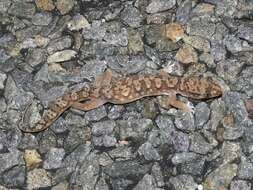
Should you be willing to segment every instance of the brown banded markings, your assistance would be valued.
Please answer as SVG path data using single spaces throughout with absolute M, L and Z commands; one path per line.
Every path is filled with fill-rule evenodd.
M 133 79 L 133 85 L 135 89 L 137 92 L 141 91 L 141 83 L 139 79 L 135 79 L 134 81 Z
M 130 92 L 131 88 L 127 86 L 124 86 L 124 87 L 121 92 L 122 95 L 126 97 L 130 94 Z
M 146 88 L 149 88 L 147 89 L 151 88 L 152 82 L 151 84 L 151 80 L 147 77 L 144 77 L 144 82 L 146 86 Z
M 167 87 L 171 88 L 175 87 L 178 83 L 178 78 L 176 77 L 170 76 L 165 80 Z
M 161 79 L 157 77 L 154 78 L 155 87 L 159 89 L 160 88 L 162 87 L 162 79 Z
M 44 116 L 42 117 L 45 118 L 46 122 L 48 120 L 54 120 L 57 116 L 58 114 L 54 111 L 50 109 L 46 111 Z

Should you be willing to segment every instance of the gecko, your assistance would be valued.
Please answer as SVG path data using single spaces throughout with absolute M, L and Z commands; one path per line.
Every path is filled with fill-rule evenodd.
M 186 112 L 193 112 L 193 107 L 177 99 L 177 94 L 197 100 L 202 100 L 214 98 L 221 96 L 223 93 L 222 88 L 212 77 L 194 76 L 177 76 L 171 75 L 162 70 L 154 74 L 135 74 L 120 78 L 113 77 L 112 71 L 108 68 L 104 73 L 96 78 L 94 83 L 90 87 L 86 87 L 76 91 L 71 91 L 56 99 L 44 113 L 39 122 L 35 126 L 31 127 L 24 123 L 23 118 L 19 128 L 24 132 L 30 132 L 30 133 L 42 131 L 46 129 L 66 110 L 71 107 L 79 110 L 88 111 L 96 108 L 106 103 L 119 104 L 125 104 L 150 96 L 159 96 L 159 102 L 162 108 L 168 109 L 172 106 Z

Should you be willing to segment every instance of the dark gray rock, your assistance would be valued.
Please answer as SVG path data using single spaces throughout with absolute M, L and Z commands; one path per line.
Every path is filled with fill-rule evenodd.
M 0 48 L 0 63 L 1 65 L 5 63 L 11 56 L 7 54 L 7 53 L 4 49 Z
M 175 126 L 179 129 L 186 132 L 192 131 L 196 130 L 196 127 L 193 114 L 191 113 L 185 113 L 179 112 L 178 116 L 176 116 L 175 121 Z
M 251 66 L 249 67 L 248 67 L 241 72 L 240 75 L 234 83 L 232 87 L 234 90 L 243 92 L 243 93 L 247 94 L 248 97 L 252 97 L 253 95 L 253 67 Z
M 242 157 L 241 159 L 241 163 L 239 164 L 238 173 L 238 177 L 241 179 L 252 180 L 253 178 L 253 164 L 248 160 L 246 159 L 248 158 Z
M 210 143 L 205 140 L 203 136 L 199 133 L 196 132 L 191 135 L 190 134 L 191 143 L 190 150 L 196 153 L 202 154 L 206 154 L 212 151 L 213 147 Z
M 11 1 L 9 0 L 0 0 L 0 13 L 4 13 L 7 12 L 7 11 L 11 4 Z
M 138 151 L 140 155 L 143 155 L 146 160 L 155 160 L 157 161 L 161 159 L 161 157 L 158 152 L 152 145 L 151 143 L 147 142 L 145 143 L 140 146 Z
M 78 164 L 78 168 L 75 171 L 71 176 L 70 182 L 75 184 L 83 188 L 83 189 L 92 190 L 93 190 L 96 184 L 99 177 L 100 168 L 99 167 L 98 156 L 97 156 L 93 153 L 92 153 L 88 155 L 82 163 Z
M 148 119 L 132 119 L 128 120 L 121 120 L 117 121 L 118 126 L 120 131 L 119 130 L 120 139 L 135 138 L 145 138 L 147 134 L 147 132 L 151 130 L 153 127 L 153 125 L 152 120 Z
M 239 37 L 248 41 L 252 43 L 253 43 L 253 27 L 249 25 L 250 26 L 244 25 L 240 25 L 238 28 L 238 37 Z
M 127 178 L 136 180 L 140 179 L 151 169 L 151 165 L 149 164 L 142 164 L 137 162 L 137 161 L 128 160 L 126 161 L 122 161 L 114 162 L 113 164 L 109 165 L 104 168 L 104 172 L 113 178 L 122 178 L 127 179 Z
M 68 36 L 63 36 L 59 38 L 57 38 L 49 42 L 47 49 L 48 53 L 51 54 L 57 51 L 59 51 L 65 49 L 70 48 L 72 44 L 72 39 L 71 37 L 67 35 Z
M 0 169 L 0 173 L 2 173 L 7 170 L 12 168 L 13 167 L 17 166 L 21 166 L 25 164 L 23 158 L 23 157 L 20 151 L 16 150 L 13 150 L 8 153 L 4 153 L 0 154 L 0 163 L 1 161 Z
M 236 80 L 234 76 L 238 75 L 245 63 L 239 60 L 235 59 L 226 59 L 228 60 L 223 60 L 217 63 L 216 71 L 218 75 L 219 76 L 223 78 L 225 80 L 231 81 L 235 81 Z
M 127 5 L 123 10 L 121 13 L 121 18 L 124 23 L 131 27 L 135 28 L 140 27 L 142 20 L 143 22 L 143 17 L 139 10 L 136 8 L 130 5 Z
M 156 185 L 154 177 L 152 175 L 146 174 L 133 189 L 134 190 L 142 190 L 140 189 L 151 190 L 156 189 Z
M 8 13 L 15 16 L 19 17 L 32 18 L 35 12 L 35 8 L 34 4 L 30 3 L 22 2 L 23 1 L 19 2 L 14 2 L 8 10 Z
M 249 45 L 247 41 L 242 40 L 237 37 L 233 35 L 229 35 L 225 36 L 225 37 L 223 41 L 228 51 L 229 51 L 234 54 L 240 52 L 247 51 L 251 51 L 253 50 L 253 46 Z
M 212 22 L 210 18 L 206 17 L 208 18 L 199 19 L 201 18 L 194 18 L 189 21 L 187 25 L 187 31 L 189 35 L 193 35 L 200 36 L 204 38 L 211 38 L 215 32 L 216 26 L 215 27 L 215 23 Z
M 188 150 L 189 146 L 189 138 L 187 134 L 180 132 L 176 131 L 175 128 L 175 127 L 170 117 L 165 115 L 160 115 L 162 116 L 158 116 L 156 120 L 156 123 L 160 130 L 160 134 L 161 144 L 172 144 L 177 152 L 186 151 Z
M 107 116 L 107 113 L 104 106 L 101 106 L 93 110 L 89 111 L 85 113 L 85 119 L 87 119 L 89 121 L 98 121 Z
M 251 190 L 251 186 L 250 182 L 242 180 L 233 180 L 230 185 L 230 190 Z
M 51 148 L 47 154 L 46 153 L 45 159 L 43 163 L 43 168 L 46 169 L 56 169 L 61 167 L 63 158 L 64 158 L 65 154 L 65 150 L 61 148 Z
M 109 108 L 108 113 L 108 118 L 114 120 L 119 118 L 124 110 L 124 106 L 118 105 L 113 105 Z
M 210 114 L 210 110 L 207 104 L 203 102 L 202 102 L 198 104 L 197 104 L 195 108 L 196 112 L 195 113 L 195 122 L 197 126 L 197 127 L 201 127 L 209 120 Z
M 39 12 L 41 13 L 36 13 L 32 18 L 32 23 L 35 25 L 46 26 L 50 24 L 52 22 L 53 18 L 51 13 L 49 12 Z
M 148 6 L 146 8 L 146 12 L 149 13 L 155 13 L 165 11 L 169 9 L 170 9 L 176 5 L 176 0 L 152 0 Z
M 32 66 L 33 67 L 35 67 L 39 65 L 46 60 L 46 51 L 44 49 L 36 48 L 35 49 L 31 49 L 29 52 L 27 57 L 26 58 L 26 62 Z
M 64 181 L 66 178 L 72 174 L 73 174 L 73 178 L 74 176 L 73 172 L 77 170 L 77 167 L 78 163 L 84 164 L 83 163 L 88 156 L 91 150 L 91 147 L 88 145 L 82 144 L 78 146 L 77 146 L 71 153 L 64 158 L 62 163 L 62 167 L 58 169 L 53 177 L 53 180 L 57 183 Z
M 25 166 L 14 166 L 14 167 L 7 171 L 3 173 L 3 184 L 7 187 L 24 187 L 25 185 Z
M 188 175 L 179 175 L 175 177 L 171 177 L 169 181 L 170 181 L 170 182 L 173 186 L 175 189 L 180 190 L 188 190 L 197 189 L 198 185 L 194 180 L 192 176 Z

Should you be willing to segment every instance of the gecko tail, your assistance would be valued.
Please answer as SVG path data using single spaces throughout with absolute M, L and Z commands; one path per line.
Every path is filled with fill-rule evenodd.
M 42 131 L 47 129 L 63 112 L 71 106 L 71 103 L 61 98 L 59 98 L 49 106 L 49 109 L 44 112 L 42 117 L 39 121 L 38 123 L 37 123 L 33 126 L 31 126 L 27 123 L 25 123 L 25 117 L 27 117 L 28 108 L 31 106 L 32 102 L 28 104 L 25 110 L 20 123 L 19 126 L 18 126 L 21 131 L 29 133 L 34 133 Z
M 55 101 L 49 105 L 49 109 L 44 112 L 42 117 L 38 123 L 34 126 L 30 126 L 30 125 L 25 123 L 24 120 L 27 114 L 28 109 L 31 105 L 32 102 L 27 106 L 23 115 L 22 118 L 21 122 L 18 127 L 21 131 L 29 133 L 34 133 L 42 131 L 48 128 L 64 111 L 71 107 L 74 102 L 82 101 L 88 99 L 89 99 L 90 89 L 91 88 L 86 87 L 76 92 L 71 92 L 67 93 L 61 97 L 56 99 L 56 101 Z

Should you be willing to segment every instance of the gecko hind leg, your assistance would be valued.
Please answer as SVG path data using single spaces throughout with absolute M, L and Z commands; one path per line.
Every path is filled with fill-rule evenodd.
M 102 99 L 96 99 L 92 100 L 89 100 L 85 102 L 81 103 L 82 102 L 73 102 L 71 106 L 73 108 L 85 111 L 88 111 L 96 108 L 106 103 L 106 101 Z
M 185 112 L 189 112 L 194 113 L 194 107 L 191 105 L 183 102 L 179 100 L 177 100 L 176 93 L 173 93 L 169 95 L 164 95 L 159 97 L 159 99 L 158 99 L 161 106 L 162 107 L 166 109 L 169 109 L 171 105 L 172 106 L 181 110 Z

